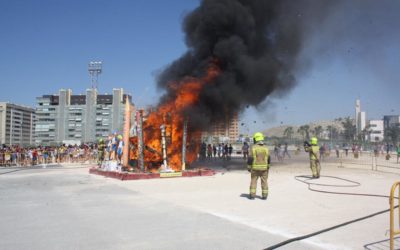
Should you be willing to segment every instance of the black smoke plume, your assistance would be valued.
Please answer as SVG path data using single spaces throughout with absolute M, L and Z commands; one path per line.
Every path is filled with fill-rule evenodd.
M 164 70 L 158 77 L 158 87 L 166 90 L 166 94 L 161 98 L 161 103 L 175 97 L 175 90 L 168 88 L 170 82 L 184 83 L 186 77 L 202 77 L 212 61 L 216 61 L 222 73 L 201 91 L 199 103 L 195 106 L 187 108 L 186 113 L 193 124 L 203 127 L 212 122 L 225 120 L 227 115 L 241 111 L 249 105 L 256 106 L 263 102 L 270 95 L 282 96 L 296 85 L 295 71 L 301 68 L 299 56 L 303 46 L 304 38 L 326 14 L 328 1 L 245 0 L 202 0 L 199 7 L 184 17 L 183 26 L 188 51 Z

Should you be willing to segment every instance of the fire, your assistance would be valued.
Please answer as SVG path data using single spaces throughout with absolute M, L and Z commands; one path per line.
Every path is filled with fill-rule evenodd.
M 206 84 L 210 84 L 219 74 L 220 70 L 216 65 L 216 63 L 212 63 L 204 77 L 200 78 L 192 78 L 186 79 L 178 83 L 173 83 L 169 86 L 175 93 L 175 98 L 162 104 L 154 111 L 149 114 L 143 124 L 144 146 L 145 144 L 144 155 L 145 165 L 151 168 L 152 163 L 156 168 L 160 166 L 163 159 L 162 155 L 161 134 L 160 125 L 166 125 L 168 166 L 175 170 L 180 170 L 182 165 L 182 146 L 184 117 L 183 113 L 188 107 L 195 106 L 198 102 L 200 93 Z M 198 141 L 201 135 L 201 131 L 191 131 L 187 136 L 187 143 L 186 160 L 189 164 L 196 159 L 198 148 Z M 136 154 L 131 158 L 138 158 Z

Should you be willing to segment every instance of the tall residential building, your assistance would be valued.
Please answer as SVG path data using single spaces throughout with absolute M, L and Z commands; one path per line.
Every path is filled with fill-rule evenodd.
M 64 143 L 72 143 L 93 142 L 100 137 L 105 137 L 115 131 L 122 131 L 124 119 L 125 106 L 124 104 L 127 97 L 131 104 L 131 96 L 123 93 L 123 89 L 113 89 L 112 94 L 98 94 L 96 89 L 87 89 L 85 95 L 73 95 L 71 89 L 60 89 L 58 95 L 44 95 L 37 98 L 37 106 L 36 110 L 37 118 L 35 143 L 43 145 L 52 145 Z
M 356 100 L 355 111 L 355 121 L 356 127 L 358 126 L 359 116 L 359 115 L 361 111 L 361 104 L 359 99 Z M 358 133 L 358 128 L 357 130 L 357 135 Z
M 369 140 L 372 142 L 378 142 L 383 140 L 384 138 L 384 124 L 383 120 L 370 120 L 369 123 L 369 127 L 370 131 L 369 136 Z
M 203 140 L 207 140 L 214 143 L 221 142 L 235 142 L 238 140 L 239 136 L 238 114 L 236 113 L 231 116 L 227 116 L 225 120 L 221 122 L 213 124 L 211 126 L 209 131 L 204 131 L 202 135 L 203 139 Z
M 25 146 L 34 144 L 35 120 L 35 110 L 32 108 L 5 102 L 0 102 L 0 144 L 13 145 L 20 145 Z
M 366 113 L 362 111 L 361 110 L 361 104 L 359 99 L 356 100 L 355 112 L 355 116 L 356 134 L 358 135 L 366 128 L 367 122 Z

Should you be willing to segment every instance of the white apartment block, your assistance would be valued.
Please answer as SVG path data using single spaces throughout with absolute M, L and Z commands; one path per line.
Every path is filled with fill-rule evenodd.
M 361 111 L 361 105 L 360 100 L 357 99 L 356 101 L 355 112 L 355 119 L 356 131 L 357 135 L 359 134 L 366 128 L 367 122 L 366 112 Z
M 384 137 L 384 121 L 382 120 L 370 120 L 369 123 L 369 129 L 370 131 L 369 136 L 369 140 L 372 142 L 379 142 L 383 141 Z
M 17 145 L 26 146 L 34 144 L 35 120 L 35 110 L 32 108 L 19 105 L 13 104 L 6 102 L 0 102 L 0 144 L 11 145 Z

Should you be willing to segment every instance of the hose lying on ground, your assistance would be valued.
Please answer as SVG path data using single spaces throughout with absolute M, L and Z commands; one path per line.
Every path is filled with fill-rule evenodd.
M 389 198 L 389 196 L 385 195 L 370 194 L 362 193 L 352 193 L 336 192 L 320 190 L 310 187 L 313 185 L 319 186 L 342 187 L 356 187 L 361 185 L 360 183 L 342 178 L 333 176 L 320 176 L 323 177 L 341 180 L 352 184 L 347 185 L 341 185 L 325 184 L 313 183 L 306 180 L 314 179 L 310 176 L 301 175 L 303 176 L 294 176 L 295 180 L 299 181 L 308 185 L 308 189 L 311 191 L 325 193 L 343 195 L 365 196 L 385 198 Z M 352 220 L 324 229 L 305 235 L 289 239 L 268 247 L 264 250 L 269 250 L 278 248 L 293 242 L 298 241 L 318 235 L 341 227 L 360 221 L 385 213 L 390 211 L 390 209 L 387 209 L 371 214 Z M 398 209 L 398 205 L 394 207 Z M 397 199 L 399 197 L 394 197 Z

